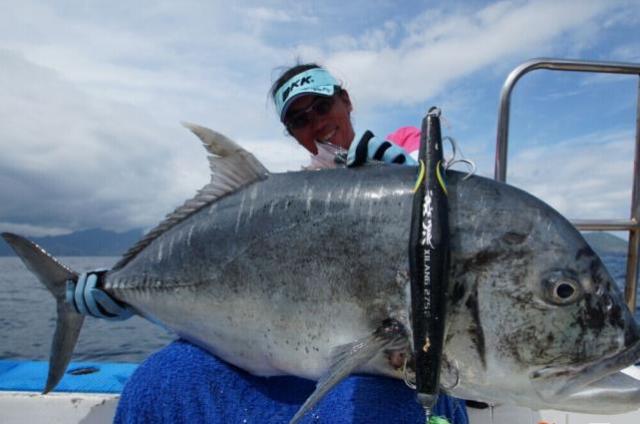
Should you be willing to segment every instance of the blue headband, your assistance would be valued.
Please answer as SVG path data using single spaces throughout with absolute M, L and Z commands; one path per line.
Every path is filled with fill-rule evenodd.
M 335 90 L 335 86 L 339 86 L 338 82 L 327 70 L 320 68 L 314 68 L 298 74 L 297 74 L 290 79 L 277 90 L 274 98 L 276 110 L 282 122 L 287 111 L 293 100 L 302 95 L 309 94 L 327 96 L 332 96 Z

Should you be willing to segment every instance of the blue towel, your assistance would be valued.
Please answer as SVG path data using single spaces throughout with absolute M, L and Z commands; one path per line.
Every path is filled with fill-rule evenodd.
M 200 348 L 180 339 L 153 355 L 140 365 L 124 388 L 114 423 L 287 423 L 315 388 L 315 382 L 295 377 L 257 377 L 220 360 Z M 355 375 L 346 379 L 328 393 L 312 411 L 303 418 L 302 423 L 424 423 L 425 419 L 422 409 L 415 401 L 415 393 L 401 381 L 383 377 Z M 464 401 L 441 395 L 434 412 L 449 419 L 452 424 L 469 424 Z

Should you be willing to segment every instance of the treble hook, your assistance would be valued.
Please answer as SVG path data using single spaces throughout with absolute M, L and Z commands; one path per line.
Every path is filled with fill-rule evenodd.
M 403 380 L 406 386 L 414 390 L 416 389 L 416 385 L 414 381 L 411 381 L 409 377 L 407 372 L 407 368 L 408 356 L 405 356 L 404 363 L 403 362 L 402 372 Z
M 469 168 L 468 172 L 463 179 L 464 181 L 476 173 L 476 166 L 474 162 L 468 159 L 464 158 L 464 156 L 458 146 L 457 141 L 453 138 L 449 136 L 443 137 L 443 141 L 448 141 L 452 149 L 452 154 L 451 158 L 445 161 L 445 169 L 449 169 L 454 165 L 458 163 L 462 163 L 466 164 Z M 458 155 L 458 150 L 460 150 L 460 158 L 456 159 L 457 153 Z

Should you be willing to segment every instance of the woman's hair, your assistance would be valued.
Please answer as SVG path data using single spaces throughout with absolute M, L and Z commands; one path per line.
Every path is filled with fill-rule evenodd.
M 272 100 L 275 100 L 275 96 L 277 91 L 281 87 L 290 79 L 296 75 L 311 69 L 322 68 L 321 66 L 315 63 L 308 63 L 304 64 L 298 64 L 290 68 L 283 72 L 281 76 L 274 82 L 269 91 Z M 339 94 L 342 90 L 341 86 L 336 86 L 335 94 Z

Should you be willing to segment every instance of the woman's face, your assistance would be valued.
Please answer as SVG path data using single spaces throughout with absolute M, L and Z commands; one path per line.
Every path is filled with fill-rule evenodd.
M 298 125 L 288 125 L 289 132 L 298 142 L 314 155 L 318 153 L 316 142 L 322 142 L 348 149 L 355 136 L 350 117 L 352 106 L 347 92 L 343 91 L 330 98 L 312 95 L 306 95 L 294 100 L 288 110 L 284 124 L 298 122 Z

